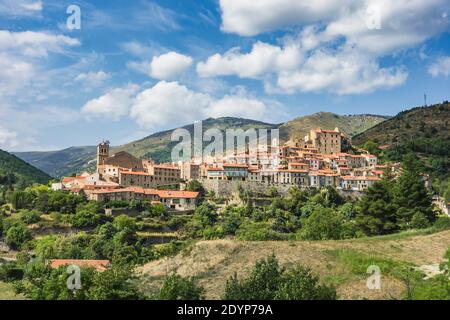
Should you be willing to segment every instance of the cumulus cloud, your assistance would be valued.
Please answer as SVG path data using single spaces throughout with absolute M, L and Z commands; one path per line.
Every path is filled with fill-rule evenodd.
M 312 92 L 326 91 L 341 94 L 354 94 L 365 93 L 382 88 L 390 88 L 404 83 L 408 74 L 404 69 L 395 67 L 385 68 L 380 67 L 375 57 L 350 44 L 344 44 L 336 48 L 318 47 L 317 42 L 310 38 L 311 32 L 307 30 L 301 34 L 301 41 L 287 40 L 284 46 L 280 47 L 268 44 L 257 42 L 249 53 L 242 53 L 234 49 L 222 55 L 218 54 L 211 56 L 204 62 L 197 63 L 197 71 L 199 75 L 205 77 L 234 75 L 243 78 L 264 79 L 266 91 L 270 93 L 278 92 L 293 93 L 298 91 L 305 92 Z M 272 84 L 273 75 L 277 80 Z
M 90 87 L 97 87 L 101 85 L 105 80 L 109 79 L 111 75 L 108 73 L 103 71 L 100 71 L 96 72 L 80 73 L 75 79 L 76 82 L 80 82 L 84 84 L 85 86 Z
M 118 121 L 122 117 L 128 115 L 131 102 L 139 88 L 139 86 L 132 84 L 126 86 L 121 88 L 115 88 L 108 91 L 103 95 L 89 101 L 82 107 L 81 112 L 89 118 L 93 117 L 96 118 L 101 118 Z
M 443 77 L 447 78 L 450 74 L 450 56 L 445 56 L 447 57 L 441 57 L 437 59 L 434 63 L 430 65 L 428 69 L 428 73 L 434 77 L 442 76 Z
M 250 36 L 287 27 L 297 26 L 302 27 L 309 24 L 321 23 L 326 26 L 323 36 L 330 38 L 331 37 L 343 36 L 365 48 L 384 51 L 407 47 L 418 44 L 428 37 L 447 30 L 449 25 L 448 16 L 450 5 L 447 0 L 432 0 L 428 1 L 416 0 L 400 0 L 396 1 L 384 0 L 326 0 L 316 1 L 264 0 L 260 1 L 244 0 L 221 0 L 220 5 L 222 16 L 222 27 L 224 31 L 236 33 L 245 36 Z
M 343 6 L 351 2 L 347 0 L 310 1 L 274 0 L 262 0 L 258 1 L 250 0 L 220 0 L 220 6 L 222 14 L 222 30 L 245 36 L 253 36 L 265 32 L 294 25 L 299 25 L 325 19 L 329 19 L 337 14 Z
M 403 68 L 383 68 L 371 57 L 360 51 L 348 46 L 345 46 L 336 50 L 316 50 L 308 57 L 299 70 L 280 72 L 277 82 L 277 87 L 286 92 L 293 92 L 297 91 L 308 92 L 314 92 L 327 91 L 339 94 L 368 93 L 380 88 L 391 88 L 402 84 L 406 81 L 408 74 Z
M 158 126 L 171 123 L 179 125 L 186 122 L 202 119 L 203 110 L 208 107 L 212 100 L 209 95 L 195 92 L 182 85 L 177 82 L 171 82 L 161 81 L 151 88 L 143 91 L 137 95 L 131 108 L 131 116 L 140 126 L 148 128 L 158 127 Z
M 0 127 L 0 147 L 3 149 L 7 149 L 16 147 L 18 144 L 17 137 L 17 133 L 13 131 L 11 131 L 1 126 Z
M 258 41 L 253 45 L 252 50 L 248 53 L 241 53 L 238 48 L 234 48 L 225 53 L 224 55 L 216 54 L 208 58 L 206 62 L 201 62 L 197 64 L 197 71 L 200 76 L 219 76 L 236 75 L 242 78 L 259 78 L 269 73 L 297 68 L 303 57 L 299 47 L 295 44 L 283 48 Z
M 117 88 L 109 91 L 103 95 L 86 103 L 82 108 L 82 113 L 89 117 L 93 116 L 116 120 L 122 117 L 131 117 L 140 127 L 148 129 L 160 129 L 168 125 L 177 126 L 211 117 L 235 116 L 263 120 L 269 117 L 273 119 L 284 115 L 284 109 L 279 103 L 272 101 L 262 101 L 251 96 L 242 90 L 217 98 L 205 93 L 194 91 L 176 82 L 160 81 L 152 87 L 141 91 L 134 84 L 124 88 Z
M 405 49 L 413 48 L 430 38 L 450 29 L 448 15 L 450 11 L 450 3 L 446 0 L 401 0 L 397 1 L 383 0 L 343 0 L 300 1 L 278 0 L 265 1 L 237 0 L 221 0 L 222 30 L 245 36 L 251 36 L 266 32 L 294 27 L 295 33 L 282 39 L 281 44 L 275 45 L 256 42 L 250 52 L 244 53 L 235 48 L 223 54 L 217 53 L 197 65 L 198 74 L 205 77 L 234 75 L 243 78 L 264 79 L 266 91 L 273 92 L 325 91 L 343 94 L 365 93 L 382 88 L 389 88 L 403 84 L 407 77 L 407 72 L 400 66 L 380 66 L 380 59 Z
M 172 51 L 153 58 L 150 64 L 150 75 L 154 78 L 162 80 L 169 80 L 174 78 L 179 75 L 185 71 L 191 66 L 193 61 L 191 57 L 177 53 Z

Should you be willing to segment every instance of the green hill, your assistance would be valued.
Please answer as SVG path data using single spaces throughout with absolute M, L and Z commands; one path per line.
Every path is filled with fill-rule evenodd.
M 138 157 L 150 158 L 158 162 L 165 162 L 170 161 L 171 149 L 179 142 L 171 142 L 171 136 L 173 129 L 156 133 L 144 138 L 118 147 L 113 149 L 113 152 L 122 151 L 126 151 Z M 229 117 L 223 117 L 221 118 L 209 118 L 203 121 L 202 122 L 202 129 L 203 133 L 210 128 L 215 128 L 223 131 L 227 129 L 241 129 L 245 131 L 250 128 L 258 129 L 262 128 L 271 129 L 279 126 L 258 121 L 246 119 Z M 193 138 L 194 124 L 183 126 L 183 128 L 189 131 Z
M 423 167 L 422 170 L 432 176 L 434 189 L 441 194 L 448 194 L 450 189 L 450 104 L 446 100 L 445 102 L 427 107 L 419 107 L 401 112 L 394 117 L 371 128 L 360 134 L 353 137 L 352 141 L 354 144 L 361 145 L 369 141 L 374 145 L 389 145 L 389 148 L 380 154 L 382 160 L 401 161 L 406 154 L 413 153 L 418 157 Z
M 309 130 L 319 127 L 326 130 L 332 130 L 338 127 L 342 133 L 350 137 L 362 132 L 388 119 L 388 117 L 376 115 L 339 115 L 328 112 L 320 112 L 311 115 L 300 117 L 285 123 L 280 126 L 280 135 L 283 140 L 295 139 L 303 139 L 305 135 L 309 133 Z
M 15 175 L 15 182 L 21 181 L 26 184 L 35 183 L 47 183 L 51 178 L 48 174 L 36 168 L 14 155 L 0 149 L 0 184 L 4 184 L 7 180 L 11 182 L 11 175 Z
M 71 147 L 63 150 L 43 152 L 16 152 L 14 154 L 30 164 L 55 177 L 59 177 L 79 172 L 94 167 L 92 161 L 95 161 L 96 151 L 96 146 L 85 146 L 83 147 Z
M 419 107 L 404 111 L 389 119 L 353 137 L 352 141 L 356 144 L 362 144 L 367 141 L 371 140 L 379 144 L 392 144 L 397 145 L 421 138 L 436 138 L 449 139 L 450 133 L 450 105 L 447 101 L 443 103 L 427 107 Z
M 302 138 L 310 129 L 318 127 L 325 129 L 333 129 L 337 126 L 346 134 L 350 136 L 360 132 L 386 119 L 384 116 L 365 115 L 342 116 L 331 113 L 321 112 L 311 115 L 297 118 L 291 121 L 281 124 L 273 124 L 252 120 L 232 117 L 212 118 L 207 119 L 202 122 L 203 132 L 211 128 L 216 128 L 221 130 L 238 128 L 245 130 L 252 128 L 280 129 L 280 140 L 285 141 L 296 138 Z M 84 147 L 73 147 L 58 151 L 44 152 L 19 152 L 15 154 L 19 157 L 53 176 L 58 177 L 93 168 L 95 163 L 96 146 L 86 146 Z M 158 162 L 165 162 L 170 161 L 171 148 L 178 143 L 169 141 L 173 129 L 155 133 L 139 140 L 112 148 L 112 153 L 120 151 L 126 151 L 138 157 L 150 158 Z M 193 133 L 193 124 L 182 127 Z

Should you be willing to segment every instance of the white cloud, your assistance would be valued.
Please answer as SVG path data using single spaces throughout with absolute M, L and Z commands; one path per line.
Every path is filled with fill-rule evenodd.
M 0 148 L 5 149 L 13 148 L 17 146 L 18 144 L 17 137 L 17 133 L 13 131 L 11 131 L 1 126 L 0 127 Z
M 322 0 L 315 1 L 287 0 L 261 0 L 257 1 L 251 0 L 220 0 L 220 6 L 222 13 L 222 30 L 239 34 L 245 36 L 253 36 L 261 33 L 278 29 L 294 25 L 299 25 L 329 18 L 336 15 L 340 10 L 341 7 L 345 7 L 347 3 L 353 2 L 346 0 L 330 0 L 326 1 Z
M 0 47 L 2 51 L 15 50 L 19 51 L 21 55 L 33 57 L 44 57 L 48 55 L 48 52 L 62 52 L 66 46 L 76 46 L 81 44 L 78 39 L 73 38 L 61 35 L 55 35 L 50 33 L 30 31 L 17 32 L 13 32 L 5 30 L 0 30 Z
M 352 45 L 345 44 L 335 49 L 324 47 L 317 48 L 317 43 L 311 36 L 315 29 L 304 31 L 299 37 L 301 45 L 291 39 L 286 39 L 284 46 L 280 47 L 260 42 L 255 43 L 250 53 L 240 53 L 236 48 L 222 55 L 217 54 L 209 57 L 206 62 L 198 62 L 197 69 L 199 75 L 205 77 L 235 75 L 241 78 L 263 79 L 265 83 L 266 91 L 270 93 L 278 92 L 293 93 L 297 91 L 308 92 L 326 91 L 341 94 L 354 94 L 365 93 L 382 88 L 389 88 L 403 84 L 407 77 L 407 72 L 400 68 L 381 68 L 375 57 Z M 277 78 L 273 84 L 273 77 Z
M 105 80 L 109 79 L 111 75 L 108 73 L 103 71 L 100 71 L 96 72 L 80 73 L 75 79 L 76 82 L 82 82 L 85 86 L 90 87 L 97 87 L 101 85 Z
M 261 120 L 265 120 L 269 117 L 274 120 L 283 113 L 282 107 L 278 104 L 274 102 L 264 102 L 248 96 L 245 92 L 240 92 L 217 99 L 208 94 L 193 91 L 182 85 L 177 82 L 172 82 L 160 81 L 152 88 L 145 90 L 138 94 L 132 105 L 130 115 L 142 128 L 160 128 L 169 125 L 176 126 L 211 117 L 234 116 Z
M 296 36 L 285 37 L 280 45 L 256 43 L 249 53 L 242 53 L 235 49 L 223 54 L 215 54 L 197 65 L 197 70 L 200 76 L 214 76 L 235 75 L 242 78 L 264 79 L 266 90 L 270 92 L 325 91 L 343 94 L 363 93 L 382 88 L 389 88 L 404 83 L 408 74 L 402 66 L 380 66 L 380 59 L 403 50 L 416 47 L 428 39 L 450 29 L 449 11 L 450 7 L 448 0 L 397 0 L 346 0 L 342 1 L 330 0 L 311 1 L 269 0 L 254 1 L 250 0 L 220 0 L 220 6 L 222 13 L 222 30 L 245 36 L 251 36 L 270 31 L 291 28 L 298 31 Z M 291 59 L 281 58 L 282 52 L 289 50 Z M 279 65 L 276 61 L 286 62 L 286 65 Z
M 380 88 L 390 88 L 403 84 L 408 76 L 407 72 L 401 68 L 381 68 L 376 61 L 366 54 L 347 45 L 336 50 L 316 50 L 312 54 L 298 70 L 281 72 L 278 77 L 277 86 L 285 92 L 293 92 L 297 91 L 308 92 L 314 92 L 327 91 L 339 94 L 351 94 L 368 93 Z
M 11 96 L 15 95 L 18 91 L 20 89 L 27 85 L 35 74 L 34 68 L 32 64 L 26 61 L 20 59 L 0 52 L 0 96 Z
M 236 75 L 242 78 L 259 78 L 269 73 L 289 70 L 298 67 L 303 57 L 298 45 L 293 44 L 283 48 L 258 41 L 253 45 L 252 50 L 248 53 L 241 53 L 238 48 L 234 48 L 225 53 L 224 55 L 216 54 L 208 58 L 206 62 L 201 62 L 197 64 L 197 71 L 199 75 L 204 77 L 211 76 L 219 76 Z
M 141 126 L 147 128 L 153 128 L 168 124 L 179 125 L 189 122 L 202 119 L 204 110 L 209 106 L 212 100 L 209 95 L 195 92 L 190 90 L 177 82 L 171 82 L 161 81 L 151 88 L 145 90 L 138 94 L 131 108 L 131 117 Z
M 40 0 L 3 0 L 0 3 L 0 15 L 4 15 L 9 17 L 26 16 L 39 16 L 42 11 L 43 7 L 43 2 Z
M 153 58 L 150 65 L 150 75 L 156 79 L 165 80 L 169 80 L 174 78 L 188 69 L 191 65 L 193 61 L 191 57 L 177 53 L 172 51 Z
M 207 115 L 214 118 L 227 116 L 234 117 L 241 117 L 251 119 L 263 120 L 272 119 L 281 111 L 281 106 L 277 105 L 273 105 L 269 106 L 265 103 L 259 100 L 252 98 L 234 95 L 226 95 L 221 99 L 213 102 L 207 111 Z M 278 108 L 278 110 L 274 109 Z
M 437 59 L 434 63 L 430 65 L 428 69 L 428 73 L 434 77 L 442 76 L 446 78 L 449 77 L 450 73 L 450 56 L 446 56 L 448 57 L 441 57 Z
M 124 87 L 112 89 L 108 91 L 103 95 L 89 101 L 82 107 L 81 112 L 89 118 L 92 117 L 108 119 L 117 121 L 122 117 L 128 115 L 131 102 L 140 86 L 130 84 Z
M 387 0 L 323 0 L 315 1 L 299 0 L 295 1 L 287 0 L 220 0 L 220 6 L 222 14 L 222 27 L 224 31 L 236 33 L 245 36 L 251 36 L 266 32 L 294 26 L 302 27 L 306 25 L 320 23 L 326 26 L 323 36 L 330 37 L 343 36 L 362 47 L 379 51 L 391 50 L 413 46 L 431 36 L 447 30 L 449 26 L 448 14 L 450 10 L 449 0 L 399 0 L 395 1 Z M 373 21 L 381 21 L 380 29 L 373 29 Z

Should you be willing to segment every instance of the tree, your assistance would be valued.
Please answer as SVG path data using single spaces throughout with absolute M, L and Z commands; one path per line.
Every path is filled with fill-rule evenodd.
M 253 270 L 250 275 L 246 280 L 240 281 L 235 273 L 227 282 L 224 297 L 225 300 L 273 300 L 276 295 L 283 270 L 279 266 L 278 262 L 274 254 L 265 260 L 257 261 Z
M 31 233 L 23 223 L 16 223 L 7 230 L 6 235 L 6 243 L 11 247 L 14 249 L 20 249 L 23 244 L 27 241 L 32 239 L 32 235 Z
M 133 276 L 133 269 L 129 266 L 120 265 L 116 267 L 113 263 L 113 267 L 102 272 L 98 272 L 93 276 L 92 284 L 87 293 L 87 298 L 91 300 L 136 300 L 145 298 L 139 290 L 136 281 Z
M 423 180 L 420 174 L 418 161 L 411 153 L 410 155 L 405 156 L 403 164 L 403 171 L 396 184 L 394 191 L 394 201 L 398 208 L 397 213 L 398 224 L 402 229 L 406 229 L 412 227 L 412 221 L 414 216 L 416 215 L 415 222 L 420 218 L 422 220 L 426 220 L 430 223 L 435 222 L 436 216 L 433 209 L 431 196 L 426 188 Z
M 156 297 L 157 299 L 162 300 L 199 300 L 204 299 L 204 289 L 200 286 L 196 285 L 192 278 L 185 278 L 173 273 L 167 277 L 164 281 L 163 285 L 160 290 Z
M 203 203 L 205 196 L 206 192 L 202 184 L 197 180 L 191 180 L 187 183 L 186 188 L 186 190 L 189 191 L 199 192 L 199 195 L 197 199 L 197 204 L 199 204 Z
M 276 294 L 275 299 L 282 300 L 336 300 L 337 296 L 335 288 L 319 284 L 319 279 L 317 276 L 313 275 L 310 269 L 299 266 L 281 275 L 282 276 L 281 283 Z
M 341 237 L 341 230 L 344 219 L 342 215 L 338 212 L 331 208 L 326 208 L 320 205 L 316 205 L 314 209 L 312 214 L 307 218 L 302 221 L 302 227 L 300 230 L 300 235 L 302 239 L 313 240 L 340 239 Z
M 72 224 L 73 226 L 78 228 L 91 227 L 96 226 L 100 220 L 100 215 L 95 212 L 96 211 L 92 211 L 85 209 L 83 209 L 79 211 L 72 217 Z
M 394 185 L 391 177 L 386 171 L 386 173 L 382 181 L 376 183 L 368 188 L 357 204 L 357 209 L 358 213 L 356 218 L 357 224 L 364 234 L 369 235 L 379 235 L 391 233 L 397 230 L 397 219 L 396 214 L 397 208 L 393 201 L 393 187 Z
M 227 282 L 224 295 L 224 299 L 231 300 L 333 300 L 337 299 L 336 291 L 334 288 L 319 284 L 319 278 L 313 275 L 309 269 L 300 266 L 288 271 L 280 267 L 274 254 L 268 258 L 257 262 L 249 277 L 244 280 L 239 280 L 235 273 Z
M 194 215 L 194 219 L 198 220 L 203 226 L 212 226 L 216 222 L 218 218 L 218 214 L 217 214 L 215 209 L 212 205 L 206 204 L 202 204 L 202 205 L 196 208 Z

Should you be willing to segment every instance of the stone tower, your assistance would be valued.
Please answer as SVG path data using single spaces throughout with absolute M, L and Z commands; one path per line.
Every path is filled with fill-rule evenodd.
M 99 165 L 103 165 L 104 164 L 104 160 L 109 157 L 109 145 L 110 145 L 109 141 L 104 141 L 97 145 L 97 173 L 99 170 Z

